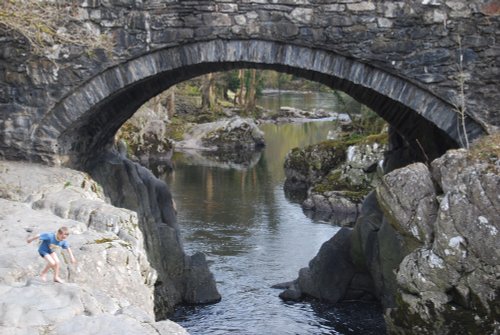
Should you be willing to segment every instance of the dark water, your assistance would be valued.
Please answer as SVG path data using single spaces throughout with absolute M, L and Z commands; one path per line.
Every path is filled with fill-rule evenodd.
M 285 303 L 278 296 L 280 290 L 272 289 L 271 285 L 297 279 L 299 269 L 306 266 L 315 255 L 322 244 L 340 229 L 328 223 L 309 219 L 303 212 L 300 205 L 287 199 L 283 190 L 284 175 L 283 164 L 286 153 L 292 148 L 322 141 L 333 127 L 332 122 L 313 122 L 304 124 L 262 125 L 266 140 L 266 148 L 247 165 L 213 162 L 188 154 L 174 154 L 174 172 L 162 176 L 170 186 L 177 205 L 179 222 L 186 252 L 190 254 L 200 250 L 206 254 L 223 300 L 214 305 L 182 307 L 171 318 L 187 329 L 192 335 L 243 334 L 384 334 L 380 310 L 372 305 L 327 305 L 316 302 Z

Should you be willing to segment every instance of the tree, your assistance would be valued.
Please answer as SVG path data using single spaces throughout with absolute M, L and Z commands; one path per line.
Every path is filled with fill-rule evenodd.
M 205 112 L 214 110 L 216 100 L 215 91 L 214 93 L 215 78 L 214 73 L 210 73 L 202 77 L 201 86 L 202 100 L 202 104 L 201 109 Z
M 245 110 L 248 114 L 254 111 L 256 106 L 256 71 L 258 70 L 253 69 L 249 70 L 248 70 L 246 78 L 246 86 L 247 88 L 245 98 Z

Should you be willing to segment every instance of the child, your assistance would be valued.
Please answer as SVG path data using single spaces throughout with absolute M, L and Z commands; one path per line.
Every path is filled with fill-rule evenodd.
M 40 274 L 40 278 L 45 282 L 47 273 L 52 268 L 54 273 L 53 282 L 64 283 L 64 281 L 59 276 L 60 266 L 60 262 L 54 249 L 60 247 L 67 250 L 70 256 L 72 264 L 76 264 L 76 260 L 69 246 L 69 243 L 65 240 L 69 234 L 69 229 L 63 226 L 55 233 L 43 233 L 27 239 L 27 243 L 30 243 L 35 240 L 38 239 L 42 241 L 38 249 L 40 256 L 46 260 L 47 264 Z

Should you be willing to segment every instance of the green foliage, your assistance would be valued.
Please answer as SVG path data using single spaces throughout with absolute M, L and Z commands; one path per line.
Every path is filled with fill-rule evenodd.
M 223 79 L 225 83 L 225 87 L 230 90 L 234 92 L 235 92 L 239 89 L 240 85 L 240 80 L 238 76 L 238 71 L 228 71 L 223 74 Z
M 185 121 L 178 119 L 180 118 L 173 117 L 175 118 L 172 118 L 170 123 L 167 127 L 165 136 L 176 141 L 179 141 L 183 139 L 183 137 L 185 130 Z
M 201 95 L 201 91 L 200 86 L 197 81 L 187 81 L 177 85 L 177 92 L 182 95 L 193 96 L 199 96 Z

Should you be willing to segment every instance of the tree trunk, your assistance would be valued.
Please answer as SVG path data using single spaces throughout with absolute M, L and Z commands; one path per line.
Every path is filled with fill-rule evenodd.
M 246 96 L 246 104 L 245 108 L 247 113 L 251 113 L 254 112 L 256 104 L 256 69 L 251 69 L 250 72 L 250 78 L 248 86 L 248 88 Z
M 203 77 L 202 86 L 202 110 L 205 112 L 212 111 L 215 105 L 214 84 L 215 82 L 213 73 L 210 73 Z
M 244 76 L 245 70 L 241 69 L 240 69 L 238 73 L 238 77 L 240 82 L 240 88 L 238 94 L 237 92 L 237 97 L 236 101 L 238 105 L 243 106 L 244 104 L 243 97 L 244 99 L 245 85 L 245 80 Z
M 168 119 L 170 119 L 174 116 L 175 112 L 175 86 L 171 86 L 173 87 L 169 88 L 168 93 L 166 100 L 166 104 L 167 112 Z

